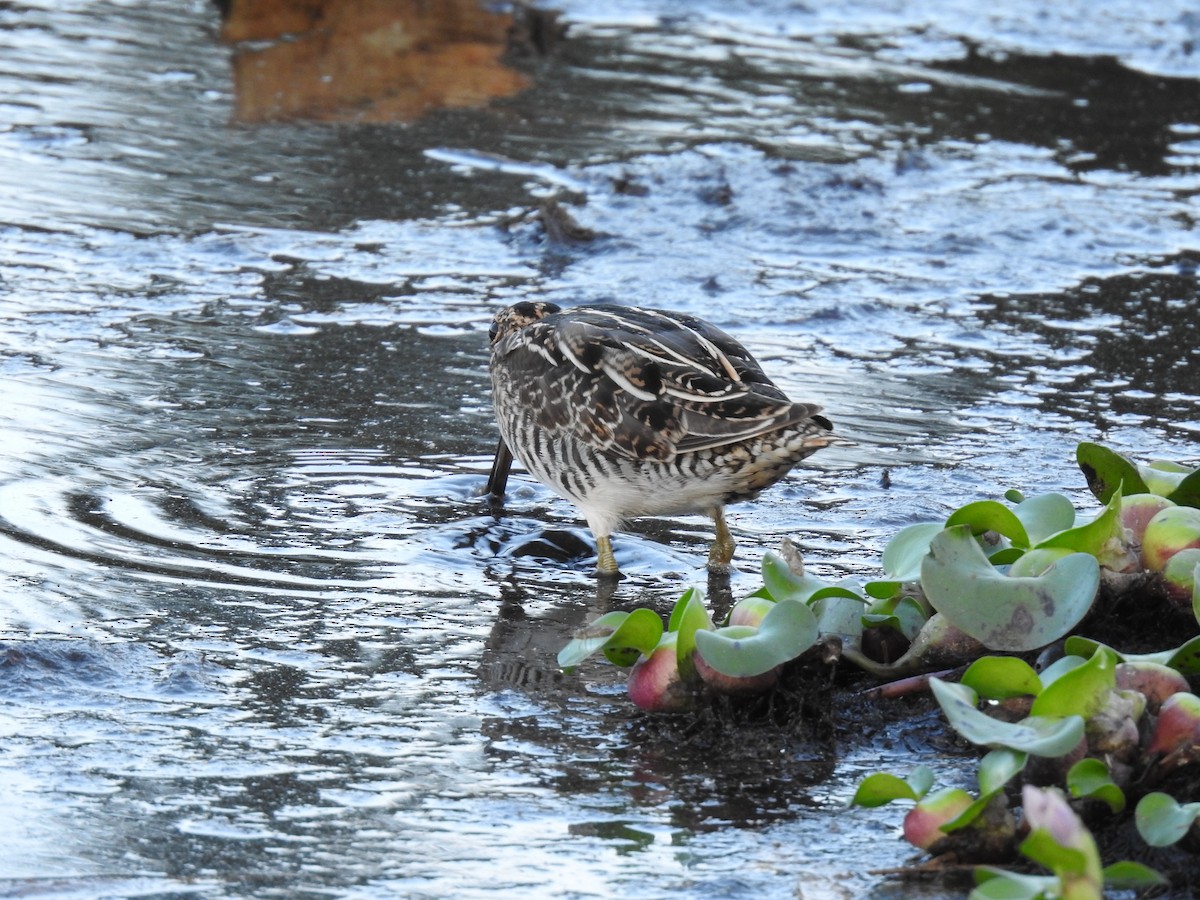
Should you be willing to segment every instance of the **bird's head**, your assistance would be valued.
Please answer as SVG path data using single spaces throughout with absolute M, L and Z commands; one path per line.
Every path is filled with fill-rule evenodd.
M 489 342 L 493 345 L 508 335 L 544 318 L 561 311 L 560 307 L 553 303 L 545 301 L 523 301 L 497 311 L 489 332 Z

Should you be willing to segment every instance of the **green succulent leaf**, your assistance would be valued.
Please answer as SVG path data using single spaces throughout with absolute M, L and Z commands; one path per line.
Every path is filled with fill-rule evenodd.
M 1024 856 L 1050 869 L 1063 883 L 1065 897 L 1100 899 L 1102 892 L 1102 872 L 1099 852 L 1093 836 L 1070 806 L 1065 796 L 1055 788 L 1042 789 L 1026 783 L 1022 791 L 1024 819 L 1030 830 L 1028 836 L 1018 848 Z
M 1170 460 L 1154 460 L 1148 464 L 1136 466 L 1137 470 L 1151 493 L 1170 498 L 1178 491 L 1186 477 L 1192 473 L 1192 469 Z
M 1016 657 L 987 656 L 976 659 L 961 676 L 961 683 L 973 689 L 981 697 L 992 700 L 1001 700 L 1013 697 L 1039 694 L 1042 689 L 1042 683 L 1036 671 L 1027 663 Z
M 920 765 L 912 770 L 906 780 L 913 790 L 916 795 L 918 800 L 926 796 L 934 784 L 935 778 L 933 771 L 928 766 Z
M 1096 558 L 1077 552 L 1062 558 L 1038 577 L 1011 578 L 996 570 L 973 538 L 969 526 L 961 525 L 944 530 L 931 541 L 930 554 L 922 562 L 921 585 L 932 606 L 945 615 L 954 625 L 992 650 L 1022 652 L 1040 648 L 1067 634 L 1089 610 L 1099 588 L 1100 574 Z
M 1073 798 L 1086 798 L 1104 802 L 1110 809 L 1113 814 L 1118 814 L 1125 808 L 1126 802 L 1124 792 L 1113 781 L 1108 767 L 1102 760 L 1094 758 L 1085 758 L 1073 765 L 1066 775 L 1067 788 Z
M 1024 548 L 1030 546 L 1030 540 L 1024 524 L 1010 508 L 997 501 L 984 500 L 969 503 L 959 508 L 947 519 L 944 528 L 949 529 L 958 526 L 969 526 L 973 535 L 978 535 L 988 531 L 993 531 L 1009 539 L 1014 545 Z
M 914 639 L 928 618 L 928 614 L 923 606 L 913 597 L 899 595 L 886 598 L 872 605 L 862 617 L 864 626 L 883 626 L 895 629 L 910 641 Z
M 867 776 L 859 785 L 850 803 L 851 806 L 859 806 L 870 808 L 881 806 L 896 800 L 919 800 L 918 796 L 906 780 L 889 773 L 878 772 Z
M 981 759 L 978 776 L 980 787 L 980 794 L 962 813 L 942 826 L 943 831 L 949 832 L 966 827 L 976 820 L 988 808 L 994 797 L 1002 791 L 1007 783 L 1024 768 L 1029 754 L 1005 748 L 998 748 L 990 751 Z
M 668 630 L 677 634 L 676 648 L 680 676 L 685 681 L 691 681 L 695 675 L 693 656 L 696 644 L 694 635 L 700 630 L 711 630 L 714 626 L 710 616 L 703 602 L 703 591 L 696 587 L 690 587 L 675 604 L 668 622 Z
M 1200 674 L 1200 636 L 1194 637 L 1177 648 L 1145 654 L 1121 653 L 1092 639 L 1076 635 L 1069 636 L 1064 645 L 1067 653 L 1072 655 L 1063 659 L 1092 655 L 1097 647 L 1105 647 L 1116 654 L 1118 661 L 1125 662 L 1150 662 L 1168 666 L 1186 676 Z M 1042 672 L 1043 680 L 1047 680 L 1047 672 Z
M 943 526 L 936 523 L 918 523 L 901 528 L 887 544 L 882 555 L 882 567 L 890 582 L 901 583 L 915 581 L 920 577 L 921 562 L 928 552 L 930 543 L 934 536 L 942 530 Z
M 1192 472 L 1192 468 L 1174 460 L 1154 459 L 1144 466 L 1138 466 L 1139 469 L 1146 468 L 1152 471 L 1164 472 L 1182 476 Z
M 602 616 L 580 631 L 558 654 L 558 664 L 565 672 L 570 672 L 583 661 L 598 651 L 603 651 L 609 660 L 620 666 L 630 666 L 643 654 L 649 654 L 657 645 L 663 633 L 663 624 L 660 616 L 651 609 L 641 608 L 631 612 L 615 611 Z
M 1018 547 L 1011 546 L 993 550 L 987 553 L 989 561 L 993 566 L 1010 565 L 1025 557 L 1027 551 Z
M 761 569 L 765 587 L 771 598 L 777 601 L 785 599 L 797 599 L 805 602 L 809 601 L 814 593 L 831 585 L 827 582 L 810 575 L 797 575 L 789 566 L 781 555 L 772 550 L 764 554 Z
M 889 773 L 874 773 L 866 777 L 860 784 L 849 805 L 870 808 L 881 806 L 896 800 L 907 800 L 918 801 L 926 795 L 932 786 L 934 778 L 932 770 L 925 766 L 918 766 L 906 779 Z
M 1039 542 L 1056 533 L 1072 528 L 1075 524 L 1076 514 L 1074 506 L 1066 496 L 1056 493 L 1050 493 L 1023 499 L 1014 509 L 1014 514 L 1024 524 L 1031 545 L 1036 546 Z
M 991 750 L 980 760 L 978 778 L 981 796 L 992 796 L 1001 790 L 1018 774 L 1024 769 L 1029 754 L 1005 747 Z
M 871 581 L 864 584 L 864 591 L 869 597 L 879 600 L 887 600 L 899 596 L 904 583 L 899 581 Z
M 1153 792 L 1144 796 L 1139 802 L 1135 811 L 1135 821 L 1138 832 L 1149 845 L 1157 847 L 1169 846 L 1181 840 L 1200 816 L 1200 802 L 1180 804 L 1168 794 L 1160 792 Z
M 1064 652 L 1068 655 L 1078 656 L 1084 659 L 1090 658 L 1098 647 L 1105 647 L 1113 651 L 1111 647 L 1096 640 L 1078 635 L 1070 635 L 1064 642 Z M 1127 657 L 1119 652 L 1114 650 L 1117 654 L 1120 661 L 1128 661 Z
M 1077 747 L 1084 734 L 1084 719 L 1074 715 L 1063 718 L 1029 717 L 1016 723 L 1011 723 L 989 717 L 976 708 L 977 696 L 973 690 L 963 685 L 930 678 L 930 685 L 937 700 L 952 727 L 965 739 L 978 745 L 1011 750 L 1044 757 L 1056 757 L 1064 755 Z
M 818 629 L 821 634 L 838 635 L 846 635 L 856 638 L 861 635 L 863 628 L 863 614 L 866 603 L 863 597 L 843 588 L 833 587 L 816 592 L 810 602 L 810 607 L 817 618 Z
M 632 610 L 628 617 L 601 649 L 607 659 L 615 665 L 622 667 L 632 666 L 643 654 L 647 655 L 656 648 L 664 632 L 662 621 L 657 613 L 649 609 Z
M 1200 635 L 1189 640 L 1178 648 L 1171 652 L 1163 664 L 1167 665 L 1185 675 L 1200 674 Z
M 1045 897 L 1058 897 L 1059 879 L 1052 876 L 1026 875 L 986 866 L 975 867 L 974 875 L 978 886 L 969 895 L 968 900 L 1044 900 Z
M 1200 469 L 1196 469 L 1186 476 L 1166 498 L 1181 506 L 1200 507 Z
M 837 584 L 823 587 L 813 592 L 806 602 L 812 604 L 827 598 L 839 598 L 850 599 L 862 604 L 866 602 L 863 596 L 855 590 L 842 584 Z
M 818 636 L 817 620 L 812 611 L 805 603 L 797 599 L 780 599 L 766 615 L 757 629 L 740 626 L 725 627 L 714 631 L 697 631 L 695 637 L 697 650 L 716 671 L 732 677 L 750 677 L 764 673 L 798 656 L 814 644 Z
M 1129 861 L 1120 861 L 1105 867 L 1102 871 L 1105 886 L 1115 890 L 1128 890 L 1139 891 L 1154 887 L 1168 885 L 1168 880 L 1155 870 L 1140 863 Z
M 1044 539 L 1036 546 L 1040 549 L 1065 548 L 1077 552 L 1089 554 L 1104 561 L 1110 556 L 1118 554 L 1125 549 L 1125 537 L 1120 518 L 1121 491 L 1117 489 L 1109 500 L 1104 510 L 1090 522 L 1065 530 Z
M 1032 830 L 1019 847 L 1020 852 L 1033 861 L 1057 873 L 1076 875 L 1084 873 L 1088 865 L 1088 855 L 1081 850 L 1060 844 L 1049 831 L 1040 828 Z
M 1087 658 L 1067 655 L 1059 658 L 1049 665 L 1040 673 L 1043 684 L 1048 685 L 1067 673 L 1087 663 L 1090 657 Z
M 1030 715 L 1054 717 L 1077 715 L 1087 719 L 1104 706 L 1115 687 L 1115 671 L 1118 660 L 1116 654 L 1106 647 L 1098 647 L 1088 661 L 1065 672 L 1052 680 L 1044 679 L 1044 687 L 1033 703 Z
M 908 596 L 900 598 L 894 607 L 893 614 L 899 621 L 901 633 L 910 640 L 914 640 L 930 617 L 932 610 L 913 597 Z
M 1108 504 L 1115 493 L 1122 492 L 1126 495 L 1151 492 L 1135 466 L 1126 459 L 1108 448 L 1089 442 L 1083 442 L 1078 445 L 1076 453 L 1077 461 L 1093 494 L 1104 504 Z
M 691 586 L 685 590 L 673 606 L 666 628 L 667 631 L 679 631 L 682 624 L 687 620 L 695 616 L 697 609 L 703 613 L 702 618 L 712 623 L 704 606 L 704 590 L 697 586 Z
M 1022 556 L 1014 560 L 1008 571 L 1009 577 L 1036 577 L 1042 575 L 1052 565 L 1064 556 L 1069 555 L 1072 551 L 1066 548 L 1053 548 L 1037 547 L 1024 552 Z M 992 562 L 996 565 L 996 559 L 992 558 Z
M 1192 577 L 1193 581 L 1192 604 L 1193 615 L 1199 623 L 1200 621 L 1200 563 L 1198 563 L 1193 570 Z

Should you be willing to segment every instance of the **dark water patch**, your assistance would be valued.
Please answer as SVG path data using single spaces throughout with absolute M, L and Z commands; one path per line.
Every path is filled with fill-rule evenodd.
M 790 3 L 767 0 L 734 15 L 722 4 L 708 0 L 688 5 L 686 9 L 615 3 L 599 14 L 582 0 L 568 0 L 560 5 L 569 21 L 575 19 L 597 30 L 620 30 L 635 22 L 656 21 L 663 26 L 718 36 L 723 25 L 727 35 L 741 30 L 765 42 L 809 38 L 832 44 L 873 42 L 887 60 L 920 64 L 964 57 L 972 47 L 998 57 L 1015 52 L 1048 55 L 1056 52 L 1077 57 L 1113 57 L 1135 71 L 1187 77 L 1195 72 L 1194 45 L 1197 23 L 1192 7 L 1184 0 L 1162 3 L 1151 16 L 1137 4 L 1109 3 L 1101 16 L 1081 18 L 1073 8 L 1046 8 L 1035 0 L 1021 0 L 984 19 L 972 3 L 950 0 L 932 8 L 914 8 L 868 0 L 799 8 Z
M 1132 70 L 1109 57 L 1082 58 L 1060 54 L 1038 56 L 970 52 L 962 61 L 944 64 L 947 69 L 1041 89 L 1060 98 L 1058 103 L 988 103 L 974 113 L 964 108 L 943 117 L 955 121 L 965 139 L 984 132 L 993 138 L 1054 147 L 1069 170 L 1083 172 L 1098 170 L 1132 171 L 1147 176 L 1176 175 L 1195 176 L 1195 161 L 1178 153 L 1179 129 L 1200 123 L 1200 107 L 1193 78 L 1175 78 Z
M 1030 367 L 1030 377 L 1052 389 L 1043 394 L 1046 407 L 1096 421 L 1102 429 L 1131 426 L 1172 431 L 1186 438 L 1200 430 L 1200 377 L 1197 366 L 1200 332 L 1194 310 L 1198 284 L 1192 257 L 1184 255 L 1175 265 L 1157 266 L 1131 274 L 1085 280 L 1078 288 L 1058 295 L 997 296 L 983 319 L 1006 328 L 1040 334 L 1050 353 Z
M 212 690 L 211 681 L 218 675 L 196 658 L 172 660 L 144 645 L 125 642 L 104 643 L 62 639 L 5 642 L 0 649 L 0 669 L 4 674 L 0 682 L 0 691 L 9 703 L 16 699 L 32 700 L 62 709 L 95 704 L 107 696 L 112 704 L 161 692 L 200 701 Z
M 157 877 L 128 877 L 97 875 L 74 878 L 38 877 L 6 879 L 0 882 L 0 897 L 13 898 L 27 898 L 50 897 L 56 900 L 86 899 L 98 897 L 123 897 L 204 896 L 220 888 L 220 882 L 214 879 L 173 879 Z

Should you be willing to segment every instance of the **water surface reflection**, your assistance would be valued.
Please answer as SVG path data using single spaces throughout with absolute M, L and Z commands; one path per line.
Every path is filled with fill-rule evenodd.
M 446 0 L 434 6 L 416 2 L 381 4 L 356 0 L 330 0 L 301 7 L 295 4 L 230 2 L 223 6 L 222 38 L 237 44 L 233 57 L 237 120 L 248 123 L 293 119 L 357 122 L 409 122 L 431 109 L 486 106 L 493 98 L 509 96 L 529 86 L 530 79 L 503 63 L 517 24 L 515 15 L 487 9 L 470 0 Z M 533 12 L 521 12 L 521 18 L 533 17 Z

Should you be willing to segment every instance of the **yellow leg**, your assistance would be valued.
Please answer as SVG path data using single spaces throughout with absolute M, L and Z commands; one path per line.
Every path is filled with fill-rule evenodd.
M 598 550 L 597 571 L 599 575 L 618 575 L 619 569 L 612 549 L 610 537 L 606 536 L 598 536 L 596 541 Z
M 709 556 L 708 565 L 710 569 L 723 570 L 727 568 L 732 559 L 736 545 L 729 532 L 723 513 L 723 508 L 717 506 L 711 512 L 716 528 L 716 532 Z

